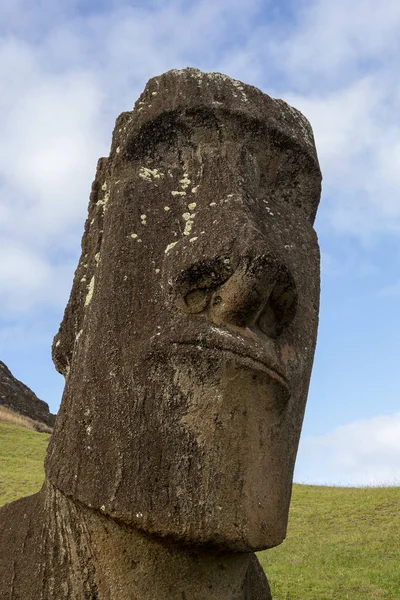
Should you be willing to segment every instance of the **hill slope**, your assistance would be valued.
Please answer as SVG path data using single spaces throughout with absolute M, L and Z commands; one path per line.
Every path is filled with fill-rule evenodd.
M 0 505 L 10 502 L 23 496 L 37 492 L 41 487 L 44 477 L 43 463 L 49 437 L 49 434 L 36 432 L 10 423 L 0 422 Z
M 260 559 L 270 579 L 274 600 L 306 600 L 385 599 L 400 600 L 400 488 L 347 488 L 294 485 L 287 540 L 279 547 L 259 554 Z
M 280 547 L 259 553 L 259 557 L 268 575 L 274 600 L 400 600 L 400 488 L 340 488 L 294 485 L 288 532 L 288 538 Z M 9 424 L 0 422 L 0 505 L 36 491 L 40 488 L 43 480 L 43 461 L 49 436 Z
M 20 414 L 40 422 L 44 423 L 50 427 L 53 427 L 55 422 L 55 416 L 49 412 L 49 407 L 47 403 L 39 399 L 33 391 L 23 383 L 14 377 L 12 373 L 4 363 L 0 360 L 0 404 L 5 406 Z

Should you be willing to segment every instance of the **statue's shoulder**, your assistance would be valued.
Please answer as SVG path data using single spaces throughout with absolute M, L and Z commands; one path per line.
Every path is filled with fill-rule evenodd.
M 40 493 L 17 500 L 0 508 L 0 600 L 18 599 L 34 597 L 28 594 L 34 589 L 39 580 L 39 574 L 41 570 L 41 562 L 40 558 L 43 536 L 43 506 L 42 497 Z
M 271 593 L 267 578 L 255 554 L 253 554 L 250 561 L 246 576 L 244 590 L 244 600 L 272 600 Z

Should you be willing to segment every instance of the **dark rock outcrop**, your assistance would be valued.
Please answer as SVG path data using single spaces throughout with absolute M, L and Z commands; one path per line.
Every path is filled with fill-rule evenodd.
M 319 250 L 313 224 L 319 200 L 321 177 L 310 124 L 297 110 L 257 89 L 220 74 L 187 69 L 151 78 L 132 111 L 118 117 L 109 157 L 100 160 L 91 194 L 80 259 L 65 314 L 53 346 L 53 361 L 66 380 L 61 407 L 46 458 L 46 481 L 40 493 L 0 509 L 0 599 L 37 598 L 44 600 L 95 598 L 99 600 L 270 600 L 269 584 L 253 552 L 278 545 L 285 537 L 294 465 L 306 401 L 316 341 L 319 301 Z
M 31 389 L 13 376 L 11 372 L 4 363 L 0 360 L 0 405 L 3 405 L 15 412 L 39 422 L 43 423 L 51 427 L 54 427 L 56 416 L 49 412 L 49 407 L 47 403 L 39 399 Z

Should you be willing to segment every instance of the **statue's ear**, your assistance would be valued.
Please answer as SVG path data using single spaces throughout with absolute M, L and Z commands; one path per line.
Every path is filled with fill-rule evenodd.
M 57 371 L 66 377 L 69 372 L 73 357 L 75 343 L 80 336 L 84 326 L 85 314 L 93 291 L 94 273 L 95 273 L 102 241 L 104 214 L 109 194 L 107 183 L 107 174 L 108 158 L 101 158 L 98 162 L 95 179 L 92 185 L 86 222 L 81 244 L 82 250 L 80 259 L 75 273 L 70 297 L 65 309 L 63 318 L 59 330 L 54 339 L 52 349 L 52 357 Z

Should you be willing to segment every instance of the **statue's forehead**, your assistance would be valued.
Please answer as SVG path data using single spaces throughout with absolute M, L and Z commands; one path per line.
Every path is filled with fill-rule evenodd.
M 234 115 L 226 111 L 211 111 L 207 108 L 199 112 L 163 113 L 146 122 L 138 130 L 135 111 L 126 121 L 126 127 L 121 123 L 113 142 L 110 155 L 111 178 L 133 182 L 137 179 L 152 183 L 161 190 L 168 189 L 168 179 L 174 179 L 174 188 L 168 191 L 176 197 L 186 196 L 203 185 L 210 171 L 214 172 L 214 181 L 207 180 L 209 198 L 214 193 L 218 199 L 219 193 L 235 193 L 246 185 L 248 192 L 273 202 L 283 199 L 288 203 L 303 207 L 309 219 L 313 221 L 320 191 L 320 173 L 318 167 L 305 146 L 270 129 L 262 121 L 254 121 L 250 128 L 243 120 L 243 115 Z M 198 191 L 204 201 L 204 187 Z

